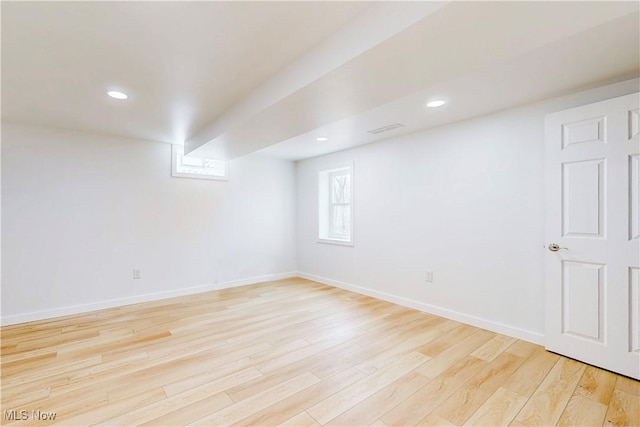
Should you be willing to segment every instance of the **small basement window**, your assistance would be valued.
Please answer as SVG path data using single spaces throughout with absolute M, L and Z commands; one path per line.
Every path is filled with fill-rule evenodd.
M 187 156 L 184 155 L 184 147 L 179 145 L 172 145 L 172 176 L 177 177 L 203 179 L 224 180 L 228 180 L 228 162 L 224 160 L 210 159 Z
M 349 166 L 341 168 L 323 171 L 319 172 L 319 179 L 318 204 L 319 208 L 318 215 L 319 220 L 318 229 L 318 242 L 348 245 L 353 245 L 353 167 Z

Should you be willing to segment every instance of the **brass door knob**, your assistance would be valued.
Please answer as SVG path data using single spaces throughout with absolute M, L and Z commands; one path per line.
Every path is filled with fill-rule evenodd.
M 568 248 L 562 247 L 555 243 L 551 243 L 550 245 L 549 243 L 548 249 L 553 252 L 556 252 L 562 249 L 568 250 Z

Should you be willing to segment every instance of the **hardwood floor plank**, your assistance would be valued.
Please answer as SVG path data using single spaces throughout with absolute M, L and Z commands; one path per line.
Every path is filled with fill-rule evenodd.
M 307 412 L 304 411 L 278 425 L 284 427 L 313 427 L 320 426 L 314 418 L 310 416 Z
M 397 340 L 399 335 L 408 330 L 413 328 L 418 324 L 430 319 L 430 316 L 423 313 L 407 309 L 402 309 L 391 314 L 382 316 L 378 318 L 361 328 L 363 333 L 354 338 L 353 342 L 359 345 L 368 346 L 373 342 L 378 346 L 387 346 L 389 341 Z
M 61 405 L 44 405 L 37 409 L 44 411 L 48 411 L 48 408 L 55 408 L 56 416 L 55 421 L 63 421 L 68 417 L 72 417 L 78 414 L 90 413 L 102 408 L 104 408 L 110 403 L 107 395 L 89 395 L 91 396 L 82 397 L 74 401 L 69 400 Z M 32 425 L 50 425 L 51 422 L 40 420 L 40 422 L 33 423 Z
M 564 409 L 572 395 L 586 367 L 584 364 L 567 358 L 561 358 L 552 369 L 517 416 L 515 420 L 516 425 L 555 425 L 558 421 Z
M 432 321 L 425 324 L 421 324 L 414 329 L 407 331 L 405 335 L 398 336 L 396 340 L 391 346 L 355 366 L 360 370 L 368 374 L 373 373 L 392 362 L 396 359 L 410 352 L 417 350 L 417 348 L 458 326 L 458 322 L 446 321 L 434 322 Z
M 444 427 L 456 427 L 456 425 L 434 413 L 431 413 L 418 422 L 417 426 Z
M 435 411 L 436 414 L 456 425 L 462 425 L 498 388 L 522 363 L 524 359 L 509 353 L 502 353 L 494 359 L 466 384 L 440 405 Z
M 93 425 L 112 417 L 116 417 L 130 412 L 139 408 L 166 398 L 162 388 L 157 388 L 124 400 L 116 401 L 109 400 L 109 404 L 101 407 L 95 410 L 84 412 L 69 418 L 58 421 L 53 425 L 70 426 L 80 426 Z
M 378 418 L 386 413 L 405 400 L 428 383 L 429 379 L 413 371 L 393 382 L 376 393 L 357 404 L 329 422 L 323 425 L 336 426 L 359 426 L 375 422 Z
M 284 379 L 288 379 L 306 372 L 310 372 L 315 375 L 311 369 L 320 363 L 325 362 L 331 363 L 332 359 L 338 354 L 345 353 L 350 353 L 356 347 L 356 351 L 360 348 L 349 342 L 340 344 L 318 353 L 312 354 L 310 357 L 296 361 L 290 365 L 286 365 L 279 369 L 268 374 L 264 374 L 253 380 L 240 385 L 229 388 L 226 392 L 235 402 L 240 401 L 260 392 L 263 390 L 279 383 Z M 349 364 L 346 368 L 352 367 Z
M 172 397 L 202 387 L 206 387 L 211 390 L 214 390 L 212 394 L 228 390 L 230 388 L 247 382 L 251 380 L 263 376 L 254 366 L 243 370 L 236 371 L 225 376 L 220 377 L 221 372 L 217 372 L 218 375 L 209 377 L 206 381 L 202 381 L 199 374 L 195 376 L 199 381 L 190 381 L 195 377 L 189 377 L 184 380 L 164 385 L 163 388 L 167 396 Z
M 477 330 L 476 332 L 459 342 L 454 344 L 446 350 L 442 352 L 418 369 L 419 373 L 428 378 L 436 378 L 452 366 L 467 357 L 472 352 L 495 335 L 490 332 L 482 330 Z
M 631 427 L 640 425 L 640 397 L 628 393 L 620 390 L 615 390 L 610 401 L 605 417 L 604 426 L 627 426 Z
M 230 425 L 256 412 L 272 405 L 305 389 L 321 381 L 320 379 L 309 373 L 306 373 L 301 375 L 244 400 L 233 404 L 222 409 L 212 414 L 199 419 L 189 424 L 195 426 Z
M 575 392 L 576 395 L 583 396 L 600 403 L 604 405 L 608 405 L 616 385 L 617 379 L 617 375 L 608 371 L 591 366 L 587 366 Z
M 68 399 L 54 404 L 46 403 L 38 404 L 20 408 L 19 410 L 26 410 L 31 416 L 34 410 L 47 413 L 51 412 L 55 412 L 55 416 L 52 420 L 46 419 L 37 419 L 29 418 L 29 426 L 43 426 L 50 425 L 55 422 L 60 422 L 82 413 L 93 411 L 99 408 L 107 406 L 109 403 L 108 395 L 104 393 L 98 395 L 80 396 L 76 399 Z M 9 423 L 4 419 L 2 425 L 24 425 L 24 422 L 16 421 Z
M 259 371 L 252 367 L 246 368 L 247 363 L 245 359 L 241 359 L 212 369 L 199 372 L 190 373 L 183 378 L 162 386 L 167 396 L 172 396 L 202 385 L 213 383 L 218 383 L 225 384 L 224 388 L 243 383 L 245 379 L 249 381 L 262 375 Z M 239 377 L 242 381 L 235 382 Z
M 315 355 L 343 343 L 348 340 L 348 336 L 338 336 L 336 337 L 331 337 L 326 340 L 314 344 L 310 344 L 288 352 L 277 357 L 256 365 L 256 368 L 264 374 L 268 374 L 288 366 L 294 363 Z
M 449 368 L 432 380 L 424 387 L 381 417 L 380 420 L 391 426 L 401 425 L 404 426 L 411 426 L 416 425 L 457 390 L 462 387 L 478 373 L 487 363 L 481 360 L 471 356 L 467 356 Z M 415 371 L 420 373 L 420 368 Z
M 326 378 L 352 366 L 371 355 L 371 349 L 361 347 L 353 343 L 349 343 L 344 350 L 330 356 L 321 360 L 316 361 L 315 366 L 311 367 L 311 372 L 320 378 Z
M 459 342 L 478 331 L 478 329 L 468 325 L 460 324 L 448 332 L 425 344 L 416 350 L 424 354 L 433 358 L 451 347 L 455 344 Z
M 250 378 L 254 375 L 260 375 L 255 368 L 250 368 L 254 371 L 243 371 L 244 375 L 238 375 L 234 378 L 216 382 L 209 383 L 160 400 L 113 418 L 108 419 L 95 425 L 98 426 L 119 426 L 138 425 L 149 421 L 173 412 L 176 407 L 184 407 L 189 405 L 190 403 L 212 398 L 219 395 L 224 395 L 227 399 L 221 396 L 213 401 L 224 401 L 229 405 L 232 403 L 223 391 L 225 387 L 225 382 L 230 380 L 230 384 Z
M 99 366 L 104 361 L 100 355 L 77 362 L 67 363 L 60 363 L 55 366 L 51 366 L 44 368 L 33 369 L 29 372 L 8 376 L 2 380 L 3 394 L 3 399 L 16 394 L 24 393 L 25 390 L 40 386 L 45 379 L 48 385 L 57 381 L 68 380 L 73 374 L 86 368 Z
M 640 396 L 640 381 L 634 380 L 630 378 L 619 375 L 617 375 L 616 389 L 623 391 L 632 395 Z
M 51 397 L 47 397 L 20 405 L 13 405 L 13 402 L 6 405 L 3 402 L 3 408 L 8 408 L 20 410 L 25 410 L 30 412 L 34 409 L 40 409 L 44 411 L 50 411 L 54 410 L 57 414 L 57 421 L 62 420 L 79 414 L 83 412 L 91 410 L 90 406 L 106 406 L 109 402 L 109 397 L 107 392 L 103 391 L 98 391 L 94 393 L 71 393 L 65 396 Z M 96 402 L 106 402 L 105 405 L 96 404 Z M 85 408 L 82 404 L 87 401 L 89 402 Z
M 517 341 L 515 338 L 507 337 L 503 335 L 497 335 L 495 336 L 473 352 L 470 354 L 473 356 L 486 361 L 490 362 L 503 352 L 509 347 Z
M 607 406 L 580 395 L 574 394 L 569 401 L 562 414 L 558 422 L 558 426 L 576 426 L 581 427 L 598 426 L 602 426 L 607 410 Z
M 508 426 L 527 401 L 527 398 L 500 386 L 478 409 L 463 425 L 466 426 Z
M 427 361 L 428 357 L 417 352 L 413 352 L 399 359 L 393 363 L 378 371 L 370 375 L 317 404 L 307 409 L 308 413 L 321 424 L 325 424 L 351 407 L 360 402 Z
M 514 354 L 520 357 L 527 358 L 535 351 L 542 348 L 541 346 L 521 340 L 517 340 L 516 342 L 512 344 L 509 348 L 506 349 L 507 352 Z
M 196 401 L 171 412 L 166 413 L 157 417 L 139 425 L 147 427 L 170 426 L 182 426 L 192 422 L 233 404 L 232 400 L 224 393 L 219 393 Z
M 43 369 L 39 377 L 40 370 L 36 370 L 28 375 L 22 377 L 26 381 L 21 384 L 7 384 L 3 389 L 3 400 L 17 394 L 24 394 L 26 389 L 31 389 L 39 387 L 48 389 L 53 397 L 60 395 L 57 391 L 61 388 L 66 387 L 70 390 L 74 389 L 74 384 L 77 385 L 89 378 L 96 377 L 102 373 L 109 371 L 112 372 L 116 371 L 120 368 L 137 362 L 149 360 L 145 353 L 135 353 L 117 360 L 105 361 L 103 357 L 99 356 L 73 363 L 62 363 L 58 366 Z
M 15 375 L 25 371 L 28 371 L 35 366 L 43 366 L 47 360 L 56 358 L 58 352 L 52 352 L 50 351 L 45 353 L 36 355 L 28 358 L 18 360 L 3 362 L 1 366 L 2 369 L 1 374 L 2 378 L 12 375 Z
M 38 386 L 34 389 L 29 389 L 24 392 L 26 393 L 14 395 L 10 399 L 6 399 L 3 394 L 2 408 L 16 409 L 15 408 L 31 406 L 35 402 L 36 402 L 50 398 L 50 392 L 48 388 L 43 386 Z
M 516 393 L 526 397 L 530 397 L 555 365 L 560 358 L 557 354 L 547 352 L 544 348 L 540 347 L 530 355 L 516 372 L 509 378 L 505 382 L 502 386 Z
M 248 425 L 267 426 L 276 425 L 287 420 L 291 415 L 299 413 L 356 382 L 367 376 L 354 367 L 350 367 L 327 378 L 286 399 L 253 414 L 237 422 L 236 425 Z
M 256 353 L 265 347 L 261 343 L 257 345 L 244 348 L 238 351 L 225 354 L 218 352 L 205 352 L 181 358 L 177 358 L 147 367 L 142 367 L 125 375 L 120 375 L 107 381 L 94 382 L 93 385 L 102 386 L 108 389 L 111 396 L 118 400 L 126 398 L 147 390 L 152 387 L 160 387 L 190 375 L 197 369 L 208 364 L 211 368 L 218 363 L 226 364 Z M 209 363 L 212 359 L 216 360 L 215 364 Z M 62 389 L 57 394 L 64 393 Z

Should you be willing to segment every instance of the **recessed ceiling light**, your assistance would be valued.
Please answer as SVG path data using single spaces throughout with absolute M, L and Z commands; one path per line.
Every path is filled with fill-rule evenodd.
M 128 95 L 122 92 L 113 90 L 111 90 L 106 93 L 110 96 L 110 97 L 121 100 L 127 99 L 128 97 Z
M 323 142 L 328 140 L 330 138 L 322 136 L 321 137 L 317 137 L 316 140 L 316 141 Z
M 435 100 L 427 103 L 427 107 L 433 108 L 442 106 L 443 105 L 446 103 L 444 100 Z

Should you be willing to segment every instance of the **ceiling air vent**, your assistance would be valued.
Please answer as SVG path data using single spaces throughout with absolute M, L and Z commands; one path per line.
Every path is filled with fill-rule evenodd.
M 399 123 L 395 123 L 386 126 L 371 130 L 367 131 L 367 133 L 375 135 L 378 134 L 394 130 L 399 128 L 404 127 L 404 125 Z

